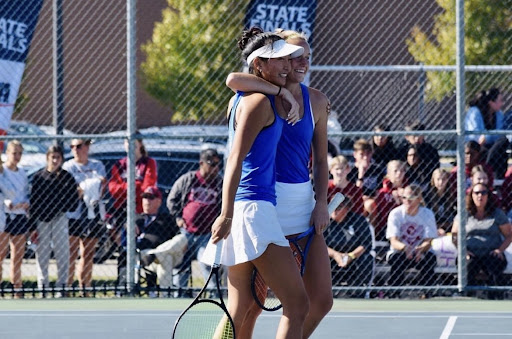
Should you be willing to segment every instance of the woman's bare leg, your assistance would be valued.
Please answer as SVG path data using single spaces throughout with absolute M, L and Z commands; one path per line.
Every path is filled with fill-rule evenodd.
M 96 246 L 98 239 L 96 238 L 83 238 L 80 242 L 80 246 L 81 256 L 79 264 L 79 281 L 80 287 L 89 287 L 91 286 L 93 266 L 93 262 Z
M 22 274 L 21 269 L 23 257 L 25 252 L 26 234 L 21 234 L 19 235 L 11 235 L 10 238 L 11 260 L 11 282 L 15 288 L 22 288 Z
M 70 235 L 69 239 L 70 245 L 70 260 L 68 278 L 68 286 L 72 286 L 74 280 L 76 264 L 76 261 L 78 257 L 79 249 L 80 238 L 75 236 Z

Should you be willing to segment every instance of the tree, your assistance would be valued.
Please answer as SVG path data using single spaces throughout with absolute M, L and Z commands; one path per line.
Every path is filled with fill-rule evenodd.
M 475 0 L 466 0 L 464 5 L 465 35 L 465 59 L 466 65 L 506 65 L 510 63 L 510 51 L 508 47 L 512 31 L 512 0 L 497 1 Z M 435 0 L 444 11 L 436 16 L 432 34 L 435 38 L 434 42 L 429 35 L 416 26 L 413 30 L 411 36 L 406 42 L 409 51 L 415 60 L 426 65 L 456 65 L 456 31 L 455 0 Z M 427 72 L 427 84 L 426 91 L 428 99 L 442 100 L 445 96 L 453 94 L 455 86 L 455 72 Z M 493 84 L 487 87 L 501 86 L 505 85 L 507 79 L 501 74 L 494 74 L 474 72 L 466 72 L 467 93 L 469 96 L 482 89 L 477 87 L 484 81 Z
M 242 32 L 244 12 L 239 10 L 244 4 L 236 0 L 168 0 L 168 8 L 163 10 L 163 18 L 161 22 L 156 23 L 151 41 L 141 47 L 147 58 L 141 66 L 143 84 L 148 93 L 165 105 L 171 106 L 174 111 L 172 120 L 204 120 L 217 121 L 225 117 L 224 113 L 229 99 L 232 93 L 225 85 L 225 79 L 229 73 L 241 69 L 242 63 L 236 41 Z

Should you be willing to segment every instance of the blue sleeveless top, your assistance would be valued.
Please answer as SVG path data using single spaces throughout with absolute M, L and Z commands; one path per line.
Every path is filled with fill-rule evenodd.
M 267 96 L 271 103 L 274 114 L 274 122 L 260 131 L 244 160 L 242 164 L 242 170 L 240 183 L 235 197 L 235 201 L 246 200 L 264 200 L 276 205 L 276 194 L 275 190 L 276 174 L 275 160 L 277 145 L 280 139 L 284 121 L 277 113 L 274 101 L 274 96 Z M 228 143 L 230 150 L 236 132 L 235 127 L 236 108 L 244 94 L 243 92 L 237 92 L 229 118 L 229 138 Z
M 314 130 L 314 120 L 307 86 L 301 84 L 304 110 L 303 118 L 293 126 L 290 124 L 284 123 L 282 134 L 277 148 L 276 163 L 277 181 L 285 183 L 302 183 L 310 181 L 308 165 L 311 151 L 311 146 Z

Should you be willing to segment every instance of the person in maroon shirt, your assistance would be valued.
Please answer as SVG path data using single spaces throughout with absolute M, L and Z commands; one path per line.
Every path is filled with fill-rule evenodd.
M 184 174 L 176 180 L 167 198 L 167 206 L 171 215 L 175 218 L 177 226 L 180 228 L 181 233 L 187 237 L 188 243 L 188 249 L 182 262 L 180 268 L 189 266 L 193 260 L 198 258 L 204 250 L 210 238 L 211 232 L 211 226 L 220 212 L 221 206 L 222 178 L 219 174 L 221 162 L 221 158 L 215 149 L 206 149 L 201 152 L 198 170 L 189 172 Z M 179 287 L 186 287 L 190 273 L 188 270 L 180 270 L 183 272 L 179 277 Z M 209 272 L 207 266 L 201 263 L 202 272 L 206 280 Z
M 483 169 L 487 174 L 488 178 L 488 186 L 493 188 L 494 182 L 494 174 L 492 169 L 481 157 L 481 146 L 475 141 L 468 141 L 465 145 L 465 164 L 466 190 L 470 189 L 471 185 L 471 179 L 473 167 L 481 165 Z M 457 178 L 457 166 L 454 166 L 451 171 L 450 184 L 451 189 L 456 190 Z
M 340 155 L 333 158 L 330 163 L 330 173 L 333 178 L 329 180 L 328 187 L 328 201 L 338 192 L 351 199 L 352 203 L 351 211 L 363 215 L 364 211 L 363 198 L 363 193 L 361 188 L 356 186 L 354 183 L 349 181 L 347 177 L 348 174 L 351 170 L 348 160 L 344 156 Z

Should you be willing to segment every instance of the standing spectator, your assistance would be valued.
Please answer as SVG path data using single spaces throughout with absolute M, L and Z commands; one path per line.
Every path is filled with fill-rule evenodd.
M 400 158 L 399 153 L 394 144 L 391 136 L 374 135 L 372 138 L 373 158 L 376 163 L 384 167 L 392 160 L 399 160 Z M 389 131 L 389 126 L 379 124 L 375 125 L 373 130 L 376 132 L 380 132 Z
M 349 162 L 344 156 L 340 155 L 333 158 L 330 163 L 330 173 L 332 177 L 328 184 L 328 198 L 329 200 L 338 192 L 342 193 L 345 197 L 349 197 L 352 202 L 351 207 L 351 211 L 363 215 L 364 211 L 362 189 L 347 179 L 347 176 L 351 169 Z
M 379 190 L 375 199 L 375 203 L 371 206 L 370 215 L 370 222 L 374 228 L 375 232 L 375 238 L 378 240 L 384 240 L 386 225 L 390 211 L 401 204 L 401 197 L 403 194 L 404 187 L 406 186 L 405 177 L 405 170 L 406 166 L 404 162 L 397 160 L 392 160 L 387 165 L 387 173 L 381 189 Z
M 66 214 L 69 219 L 70 251 L 70 263 L 68 281 L 68 285 L 72 285 L 75 272 L 75 263 L 78 256 L 78 250 L 80 250 L 80 260 L 78 266 L 78 280 L 80 288 L 91 287 L 94 252 L 98 241 L 101 236 L 103 230 L 103 226 L 101 221 L 104 207 L 101 200 L 106 184 L 106 173 L 104 165 L 100 161 L 89 158 L 90 139 L 72 139 L 70 146 L 74 157 L 63 164 L 63 169 L 72 174 L 77 184 L 81 199 L 76 210 Z M 86 292 L 83 296 L 87 296 Z
M 142 214 L 142 195 L 146 188 L 157 185 L 157 164 L 155 160 L 149 157 L 141 138 L 135 141 L 135 200 L 136 214 Z M 117 225 L 124 225 L 126 222 L 126 204 L 128 184 L 127 181 L 127 157 L 124 157 L 115 163 L 111 171 L 111 177 L 108 183 L 109 192 L 114 199 L 115 217 Z M 128 152 L 129 143 L 126 139 L 124 143 L 126 152 Z
M 3 261 L 7 254 L 9 243 L 10 238 L 9 234 L 5 232 L 6 224 L 5 201 L 14 199 L 15 195 L 15 187 L 7 180 L 1 158 L 0 159 L 0 284 L 2 280 L 2 275 Z M 11 278 L 13 275 L 11 271 Z
M 211 226 L 220 212 L 221 202 L 222 179 L 219 174 L 219 168 L 222 160 L 216 150 L 212 149 L 207 149 L 200 152 L 199 169 L 184 174 L 176 180 L 171 190 L 167 199 L 167 206 L 181 232 L 187 237 L 188 245 L 188 249 L 181 265 L 185 267 L 189 266 L 193 260 L 198 258 L 206 246 L 211 236 Z M 179 278 L 179 287 L 185 287 L 189 278 L 190 272 L 185 269 Z M 204 277 L 208 276 L 207 266 L 200 262 Z
M 402 198 L 402 205 L 392 210 L 389 215 L 386 233 L 386 237 L 390 242 L 390 249 L 388 253 L 388 262 L 391 266 L 391 269 L 388 284 L 392 286 L 398 286 L 403 285 L 404 281 L 405 271 L 409 268 L 417 268 L 420 272 L 419 285 L 427 286 L 434 283 L 436 260 L 435 254 L 430 250 L 431 246 L 431 240 L 437 236 L 437 231 L 434 213 L 429 209 L 424 206 L 421 188 L 417 185 L 409 185 L 404 190 Z
M 37 238 L 38 244 L 36 252 L 37 272 L 37 282 L 39 288 L 48 288 L 49 284 L 48 271 L 49 262 L 52 251 L 56 260 L 58 270 L 56 287 L 65 287 L 68 281 L 70 255 L 69 254 L 69 243 L 68 220 L 65 213 L 76 209 L 79 199 L 75 178 L 69 173 L 62 169 L 63 157 L 63 149 L 59 146 L 50 146 L 46 154 L 47 166 L 34 174 L 32 181 L 32 186 L 30 202 L 31 206 L 31 217 L 37 224 Z
M 437 223 L 438 233 L 439 237 L 445 235 L 450 229 L 456 213 L 456 207 L 457 203 L 456 196 L 456 190 L 450 189 L 449 183 L 450 174 L 445 169 L 437 168 L 432 175 L 430 189 L 428 189 L 425 200 L 426 206 L 434 212 Z
M 5 199 L 6 211 L 6 222 L 5 231 L 8 235 L 10 244 L 11 266 L 11 282 L 14 288 L 22 288 L 22 270 L 21 272 L 22 261 L 25 251 L 25 245 L 27 238 L 27 234 L 30 230 L 30 225 L 28 221 L 29 200 L 28 193 L 28 180 L 25 171 L 17 166 L 21 159 L 23 151 L 23 146 L 18 140 L 8 142 L 6 152 L 7 156 L 7 160 L 3 167 L 6 180 L 9 181 L 14 190 L 14 196 L 10 199 Z M 23 297 L 23 293 L 16 293 L 15 297 Z
M 468 261 L 467 260 L 468 278 L 468 285 L 472 286 L 477 285 L 476 277 L 480 271 L 484 271 L 489 277 L 490 283 L 495 286 L 503 284 L 502 275 L 507 263 L 504 253 L 505 249 L 509 246 L 512 241 L 512 226 L 505 214 L 502 210 L 495 205 L 493 200 L 489 195 L 490 192 L 488 186 L 478 183 L 471 188 L 469 193 L 466 197 L 466 206 L 468 213 L 468 217 L 466 225 L 466 241 Z M 452 232 L 455 240 L 460 228 L 456 217 L 453 225 Z
M 368 286 L 372 283 L 373 274 L 374 258 L 371 253 L 372 247 L 372 233 L 371 226 L 364 217 L 351 211 L 351 199 L 347 197 L 331 216 L 332 220 L 326 231 L 326 241 L 328 248 L 329 257 L 332 259 L 331 264 L 333 275 L 333 284 L 340 286 L 344 281 L 350 286 Z M 364 296 L 364 292 L 355 294 L 359 296 Z
M 372 197 L 374 197 L 381 184 L 385 174 L 385 168 L 373 161 L 372 156 L 373 153 L 371 145 L 366 139 L 359 139 L 354 144 L 353 149 L 353 153 L 355 161 L 354 166 L 348 175 L 348 179 L 356 184 L 356 186 L 362 188 L 363 192 L 363 199 L 366 200 Z M 365 206 L 366 208 L 366 201 Z
M 482 132 L 483 134 L 474 134 L 466 137 L 467 141 L 472 140 L 477 142 L 482 148 L 483 157 L 493 170 L 497 178 L 502 178 L 507 170 L 507 162 L 508 158 L 506 151 L 509 145 L 509 141 L 505 136 L 484 134 L 489 130 L 502 130 L 504 127 L 504 116 L 501 111 L 503 104 L 503 96 L 498 88 L 492 88 L 487 91 L 482 91 L 476 95 L 474 99 L 469 102 L 469 108 L 466 114 L 465 121 L 465 127 L 466 131 L 477 132 Z
M 405 138 L 406 141 L 399 151 L 402 156 L 402 160 L 407 161 L 406 158 L 411 145 L 416 146 L 420 163 L 419 165 L 426 174 L 427 182 L 429 181 L 434 170 L 440 167 L 440 157 L 436 148 L 431 144 L 426 141 L 424 135 L 406 135 Z M 414 120 L 405 126 L 405 131 L 421 131 L 425 130 L 425 126 L 418 120 Z
M 158 283 L 161 288 L 167 288 L 172 286 L 172 280 L 173 268 L 181 262 L 187 245 L 187 240 L 185 236 L 179 233 L 179 229 L 176 225 L 175 220 L 168 214 L 158 213 L 162 202 L 162 195 L 158 187 L 154 186 L 147 187 L 142 195 L 142 202 L 143 214 L 136 221 L 136 246 L 138 250 L 142 251 L 141 259 L 144 266 L 148 269 L 156 273 Z M 164 254 L 161 248 L 159 251 L 148 252 L 152 249 L 156 250 L 161 245 L 168 241 L 172 241 L 173 245 L 173 250 L 168 249 Z M 149 279 L 148 284 L 148 288 L 156 287 L 156 282 Z

